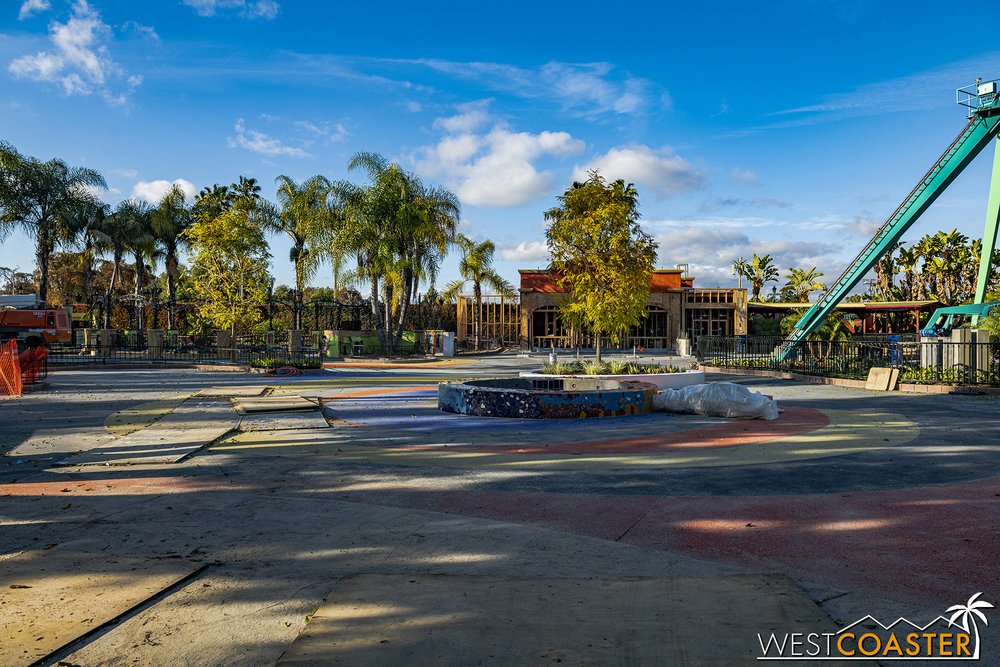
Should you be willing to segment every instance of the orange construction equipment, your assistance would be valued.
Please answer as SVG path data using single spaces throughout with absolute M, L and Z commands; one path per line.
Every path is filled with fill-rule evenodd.
M 0 340 L 15 338 L 25 342 L 64 343 L 72 342 L 73 334 L 70 315 L 66 310 L 49 308 L 37 309 L 22 309 L 0 308 Z
M 23 389 L 22 379 L 17 345 L 16 341 L 13 340 L 0 344 L 0 396 L 20 396 Z

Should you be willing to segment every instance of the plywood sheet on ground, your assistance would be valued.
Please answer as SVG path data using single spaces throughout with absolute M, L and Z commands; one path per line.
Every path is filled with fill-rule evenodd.
M 248 386 L 214 386 L 200 390 L 196 395 L 203 397 L 217 397 L 221 398 L 240 397 L 255 397 L 260 396 L 266 392 L 268 388 L 266 385 L 250 385 Z
M 76 465 L 121 465 L 174 463 L 227 434 L 239 425 L 240 416 L 235 413 L 230 403 L 224 399 L 191 398 L 147 428 L 133 432 L 110 443 L 98 446 L 66 459 L 61 463 Z
M 312 400 L 296 395 L 281 395 L 277 396 L 242 398 L 234 398 L 236 409 L 243 413 L 288 411 L 295 410 L 319 410 L 318 400 Z
M 277 664 L 285 666 L 342 664 L 355 666 L 409 664 L 435 665 L 530 664 L 747 665 L 760 653 L 757 632 L 835 631 L 834 623 L 785 575 L 742 575 L 715 577 L 600 578 L 537 578 L 434 575 L 359 575 L 339 581 L 324 604 Z
M 106 554 L 88 554 L 54 549 L 29 551 L 0 563 L 0 654 L 4 665 L 29 665 L 133 607 L 191 574 L 200 566 L 183 560 L 110 557 Z
M 175 463 L 205 446 L 221 438 L 234 429 L 232 425 L 182 428 L 162 428 L 152 427 L 129 435 L 111 444 L 94 448 L 66 459 L 60 463 L 67 465 L 126 465 Z
M 866 389 L 877 391 L 887 391 L 894 390 L 898 381 L 899 374 L 899 370 L 895 368 L 882 368 L 874 367 L 870 369 L 866 384 Z
M 275 412 L 255 413 L 244 416 L 239 427 L 239 431 L 267 431 L 301 429 L 329 428 L 329 424 L 319 411 L 297 411 L 295 412 Z

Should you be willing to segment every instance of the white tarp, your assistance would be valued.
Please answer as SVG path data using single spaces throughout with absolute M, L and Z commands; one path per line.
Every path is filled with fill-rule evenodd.
M 668 412 L 737 418 L 773 420 L 779 417 L 778 405 L 775 400 L 751 391 L 745 386 L 733 383 L 720 382 L 714 383 L 691 385 L 677 390 L 665 389 L 653 397 L 653 409 Z

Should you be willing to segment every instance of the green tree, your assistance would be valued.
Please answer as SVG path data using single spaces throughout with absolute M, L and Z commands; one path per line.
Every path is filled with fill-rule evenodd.
M 786 275 L 787 281 L 785 286 L 793 296 L 794 300 L 801 302 L 808 302 L 812 292 L 826 290 L 826 285 L 819 280 L 824 274 L 817 271 L 816 266 L 810 269 L 791 268 Z
M 597 362 L 601 361 L 601 346 L 603 334 L 616 341 L 645 315 L 650 277 L 657 255 L 657 243 L 639 227 L 638 196 L 634 186 L 620 179 L 609 183 L 594 170 L 584 183 L 576 182 L 557 198 L 560 205 L 544 213 L 547 221 L 546 240 L 552 258 L 551 267 L 569 298 L 564 308 L 569 316 L 583 322 L 594 335 Z
M 112 255 L 112 270 L 105 295 L 104 320 L 104 327 L 109 327 L 112 307 L 115 297 L 118 280 L 122 273 L 122 264 L 126 253 L 132 249 L 142 247 L 149 239 L 148 219 L 151 208 L 143 201 L 128 198 L 119 203 L 111 214 L 93 231 L 102 247 Z M 138 270 L 141 259 L 135 264 Z M 136 275 L 136 281 L 142 280 Z
M 33 157 L 22 156 L 11 144 L 0 142 L 0 241 L 14 228 L 19 228 L 36 241 L 35 257 L 38 280 L 38 299 L 47 300 L 49 259 L 59 241 L 69 241 L 71 237 L 67 222 L 72 210 L 84 202 L 96 200 L 88 188 L 106 188 L 105 180 L 97 170 L 81 167 L 71 167 L 61 160 L 55 159 L 43 162 Z
M 751 285 L 752 294 L 751 301 L 759 301 L 760 293 L 764 285 L 769 282 L 777 282 L 779 275 L 778 269 L 774 266 L 772 257 L 768 254 L 761 256 L 754 253 L 753 258 L 747 266 L 745 275 Z
M 110 213 L 108 205 L 96 200 L 82 202 L 73 208 L 67 218 L 69 234 L 75 245 L 79 248 L 78 263 L 83 275 L 82 291 L 79 295 L 87 303 L 92 303 L 95 293 L 94 285 L 95 265 L 98 254 L 102 249 L 105 236 L 103 232 Z
M 181 274 L 180 251 L 184 244 L 183 232 L 193 223 L 192 209 L 186 202 L 184 192 L 175 184 L 162 198 L 152 216 L 152 230 L 154 238 L 164 259 L 166 282 L 167 304 L 167 329 L 174 329 L 176 308 L 178 280 Z
M 197 220 L 182 233 L 191 257 L 193 290 L 199 302 L 198 315 L 219 328 L 228 330 L 234 341 L 237 333 L 245 331 L 261 320 L 261 308 L 266 304 L 269 281 L 268 271 L 270 256 L 263 228 L 246 209 L 235 206 L 214 218 L 203 217 Z
M 333 190 L 342 217 L 336 237 L 337 252 L 352 255 L 357 259 L 357 278 L 370 283 L 372 315 L 378 335 L 385 344 L 394 345 L 400 343 L 409 306 L 422 279 L 433 283 L 440 261 L 455 237 L 460 211 L 457 196 L 445 189 L 426 186 L 416 175 L 407 172 L 377 153 L 363 152 L 354 155 L 348 163 L 349 170 L 365 172 L 371 182 L 367 185 L 359 186 L 343 181 L 334 184 Z
M 302 297 L 307 281 L 314 275 L 323 256 L 318 250 L 316 242 L 322 238 L 329 227 L 330 208 L 326 205 L 332 184 L 325 177 L 317 175 L 299 184 L 287 176 L 281 175 L 276 179 L 279 209 L 272 226 L 273 231 L 286 234 L 292 242 L 289 259 L 294 265 L 296 293 L 293 322 L 294 329 L 302 329 Z
M 493 266 L 493 258 L 495 251 L 494 243 L 488 240 L 477 243 L 460 233 L 455 240 L 462 252 L 462 258 L 459 264 L 459 272 L 462 277 L 451 282 L 446 286 L 442 296 L 449 302 L 459 297 L 467 282 L 471 282 L 473 287 L 474 304 L 473 321 L 475 350 L 479 352 L 481 345 L 482 311 L 482 286 L 485 285 L 490 289 L 501 295 L 512 297 L 517 293 L 514 287 L 497 272 Z

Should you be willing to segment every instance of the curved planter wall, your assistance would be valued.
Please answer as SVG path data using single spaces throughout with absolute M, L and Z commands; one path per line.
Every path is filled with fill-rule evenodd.
M 450 413 L 478 416 L 537 419 L 610 417 L 649 413 L 652 409 L 652 398 L 657 389 L 649 383 L 608 379 L 587 378 L 578 382 L 574 389 L 535 389 L 535 384 L 529 379 L 481 380 L 458 383 L 443 383 L 438 386 L 438 408 Z
M 652 384 L 658 389 L 676 389 L 705 382 L 705 373 L 701 370 L 690 370 L 676 373 L 621 375 L 547 375 L 537 371 L 527 371 L 519 373 L 520 378 L 539 382 L 543 381 L 562 380 L 564 390 L 574 389 L 577 383 L 582 380 L 599 380 L 634 381 Z

